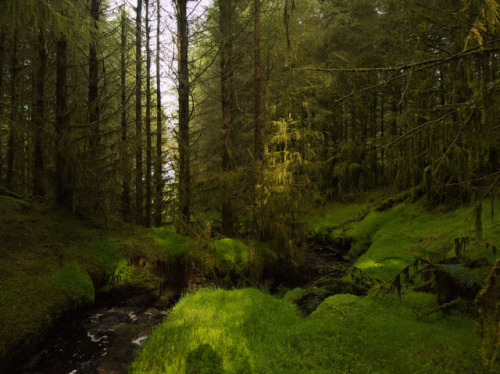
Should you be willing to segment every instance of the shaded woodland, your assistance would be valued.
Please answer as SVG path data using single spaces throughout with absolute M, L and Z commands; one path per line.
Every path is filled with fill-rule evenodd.
M 464 248 L 498 251 L 496 213 L 500 184 L 500 7 L 498 0 L 299 0 L 2 0 L 0 18 L 0 194 L 44 206 L 56 206 L 109 228 L 128 226 L 143 231 L 136 239 L 125 238 L 106 265 L 114 272 L 110 284 L 144 259 L 179 266 L 196 241 L 203 250 L 184 261 L 199 265 L 202 275 L 229 283 L 238 276 L 253 287 L 274 271 L 300 270 L 311 240 L 333 240 L 342 253 L 342 275 L 358 274 L 364 286 L 349 293 L 363 295 L 378 288 L 401 295 L 401 287 L 433 287 L 440 298 L 439 273 L 456 287 L 440 300 L 437 310 L 459 296 L 467 296 L 482 312 L 483 372 L 493 371 L 499 338 L 490 327 L 498 326 L 498 262 L 464 258 Z M 416 242 L 386 244 L 383 253 L 364 255 L 376 240 L 404 220 Z M 309 213 L 328 204 L 339 210 L 316 231 Z M 267 245 L 275 263 L 251 272 L 259 243 Z M 453 211 L 464 220 L 473 217 L 473 229 L 462 230 L 439 242 L 458 221 L 444 213 Z M 487 281 L 468 282 L 452 271 L 480 268 Z M 386 200 L 358 204 L 360 195 L 381 192 L 388 195 Z M 91 286 L 86 291 L 93 296 L 94 273 L 71 262 Z M 222 297 L 223 292 L 210 291 L 190 298 L 211 305 L 206 296 Z M 138 243 L 168 242 L 169 250 L 142 248 Z M 246 298 L 270 302 L 253 291 L 240 292 Z M 230 253 L 234 267 L 226 270 L 225 259 L 219 252 Z M 432 273 L 432 280 L 421 277 L 418 266 Z M 453 245 L 455 263 L 444 263 Z M 486 212 L 491 219 L 487 230 L 482 230 Z M 328 290 L 315 308 L 329 295 L 345 293 Z M 435 217 L 441 228 L 426 227 Z M 236 268 L 236 256 L 248 267 Z M 433 250 L 439 261 L 425 257 Z M 120 249 L 131 249 L 126 260 Z M 285 316 L 289 308 L 276 304 Z M 368 311 L 373 301 L 362 300 Z M 382 221 L 373 223 L 372 211 Z
M 419 1 L 243 1 L 216 1 L 203 11 L 193 12 L 194 2 L 178 1 L 165 12 L 158 1 L 138 1 L 133 9 L 99 0 L 81 1 L 6 1 L 2 15 L 0 66 L 1 117 L 0 182 L 11 193 L 54 200 L 82 214 L 129 220 L 148 226 L 172 222 L 188 233 L 190 225 L 210 221 L 214 229 L 228 235 L 273 237 L 286 253 L 289 239 L 300 233 L 296 217 L 305 206 L 329 199 L 347 200 L 359 191 L 390 185 L 399 190 L 413 188 L 415 195 L 425 195 L 430 204 L 459 204 L 479 200 L 495 190 L 499 175 L 498 80 L 499 62 L 498 5 L 497 1 L 445 2 L 438 6 Z M 161 101 L 161 73 L 171 71 L 177 88 L 178 109 L 166 108 Z M 169 31 L 178 47 L 164 44 Z

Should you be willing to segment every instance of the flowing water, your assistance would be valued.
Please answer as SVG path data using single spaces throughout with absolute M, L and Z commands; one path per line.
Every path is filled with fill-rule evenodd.
M 134 352 L 147 338 L 152 326 L 158 324 L 168 312 L 170 305 L 166 303 L 161 304 L 150 297 L 142 298 L 137 295 L 117 301 L 113 297 L 102 305 L 98 305 L 89 310 L 66 316 L 53 330 L 52 334 L 43 344 L 40 351 L 17 371 L 26 374 L 88 374 L 112 372 L 117 373 L 126 372 L 126 367 L 130 362 Z

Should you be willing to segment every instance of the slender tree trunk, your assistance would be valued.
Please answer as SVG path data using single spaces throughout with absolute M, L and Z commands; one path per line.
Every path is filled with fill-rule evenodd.
M 91 127 L 90 144 L 91 150 L 99 144 L 99 126 L 98 124 L 100 116 L 99 109 L 98 84 L 98 70 L 97 47 L 97 35 L 101 0 L 92 0 L 91 4 L 90 15 L 93 21 L 93 27 L 91 40 L 89 48 L 89 76 L 88 99 L 88 120 Z
M 10 129 L 8 141 L 7 158 L 7 164 L 6 185 L 9 190 L 14 190 L 14 179 L 13 175 L 17 153 L 18 133 L 17 127 L 19 126 L 19 102 L 17 85 L 18 83 L 18 72 L 17 41 L 18 43 L 17 34 L 17 26 L 14 31 L 13 43 L 11 59 L 11 99 L 10 122 Z
M 156 228 L 157 227 L 161 226 L 162 216 L 162 192 L 163 188 L 162 167 L 163 160 L 162 157 L 162 109 L 161 84 L 160 61 L 160 44 L 161 22 L 161 9 L 160 0 L 157 0 L 157 25 L 156 48 L 156 63 L 157 107 L 157 117 L 156 140 L 156 153 L 155 176 L 155 215 L 154 219 Z
M 260 6 L 261 8 L 260 0 L 254 0 L 254 52 L 254 157 L 258 165 L 262 160 L 262 139 L 260 118 L 261 106 L 261 75 L 260 66 L 261 62 L 260 53 Z
M 151 60 L 150 37 L 150 23 L 149 0 L 145 0 L 145 13 L 146 41 L 146 116 L 145 120 L 146 124 L 146 173 L 145 177 L 146 189 L 145 214 L 145 226 L 150 228 L 151 224 L 152 198 L 152 182 L 151 178 L 152 166 L 152 150 L 151 127 Z
M 377 94 L 374 90 L 372 99 L 373 99 L 372 103 L 371 116 L 371 146 L 370 152 L 372 171 L 371 169 L 374 185 L 377 181 L 378 176 L 377 163 L 376 141 L 377 129 Z
M 142 0 L 137 0 L 136 17 L 136 173 L 135 177 L 136 191 L 136 205 L 135 207 L 136 223 L 143 224 L 143 203 L 144 199 L 143 188 L 143 178 L 142 141 L 142 49 L 142 19 L 141 15 L 142 11 Z
M 381 109 L 380 114 L 380 131 L 381 143 L 383 146 L 385 141 L 384 136 L 385 126 L 384 118 L 385 114 L 384 109 L 385 111 L 384 102 L 385 97 L 382 91 L 381 96 L 381 101 L 380 105 Z M 385 175 L 385 150 L 382 146 L 380 149 L 381 165 L 381 175 L 383 179 Z
M 47 66 L 47 54 L 45 44 L 44 27 L 41 23 L 39 31 L 39 45 L 38 56 L 39 58 L 36 76 L 35 106 L 34 111 L 33 120 L 35 132 L 34 141 L 33 179 L 33 194 L 36 196 L 44 196 L 44 190 L 42 178 L 44 171 L 44 161 L 42 145 L 43 128 L 45 120 L 45 104 L 44 100 L 45 82 L 45 74 Z
M 186 5 L 186 0 L 176 0 L 177 12 L 177 31 L 178 63 L 178 73 L 179 81 L 178 85 L 179 107 L 179 132 L 178 136 L 179 158 L 179 181 L 178 188 L 180 219 L 180 226 L 181 230 L 185 230 L 190 220 L 190 152 L 189 129 L 189 81 L 188 58 L 188 27 Z
M 127 33 L 126 17 L 126 12 L 122 9 L 121 30 L 121 54 L 120 58 L 121 70 L 121 118 L 122 140 L 122 145 L 123 175 L 122 206 L 122 215 L 126 220 L 130 214 L 130 176 L 129 169 L 130 165 L 127 143 L 127 117 L 126 94 L 126 72 L 127 68 L 126 63 Z
M 259 235 L 260 230 L 258 216 L 258 212 L 260 204 L 260 191 L 259 187 L 260 183 L 262 168 L 262 150 L 261 115 L 261 67 L 260 44 L 260 16 L 261 0 L 254 0 L 254 119 L 254 162 L 255 160 L 253 186 L 254 196 L 254 214 L 253 223 L 255 236 Z
M 67 43 L 65 38 L 61 37 L 56 43 L 56 121 L 55 125 L 56 135 L 56 199 L 58 203 L 68 207 L 71 205 L 71 192 L 69 186 L 70 179 L 66 152 L 68 125 L 67 86 Z
M 221 56 L 221 95 L 222 109 L 223 143 L 222 166 L 223 173 L 227 174 L 231 171 L 233 166 L 232 153 L 233 123 L 234 121 L 232 108 L 234 100 L 233 69 L 232 42 L 232 0 L 220 0 L 220 33 L 222 37 Z M 234 230 L 233 223 L 233 216 L 231 200 L 231 191 L 228 183 L 224 181 L 224 200 L 222 204 L 222 234 L 229 236 L 233 235 Z
M 5 46 L 6 34 L 3 25 L 0 32 L 0 97 L 4 96 L 3 95 L 4 68 L 5 62 Z M 3 175 L 3 139 L 0 133 L 0 182 L 2 181 Z M 4 111 L 4 104 L 2 100 L 0 100 L 0 116 L 2 116 Z

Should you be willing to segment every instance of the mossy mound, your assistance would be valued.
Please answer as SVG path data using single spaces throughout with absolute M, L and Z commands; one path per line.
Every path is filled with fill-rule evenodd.
M 248 268 L 250 256 L 250 252 L 247 246 L 243 243 L 235 239 L 225 238 L 214 242 L 216 252 L 216 256 L 219 264 L 220 271 L 224 273 L 229 273 L 235 275 L 242 275 Z
M 190 237 L 181 235 L 177 233 L 173 227 L 160 227 L 158 228 L 153 228 L 149 229 L 148 236 L 152 237 L 160 246 L 165 252 L 177 258 L 181 257 L 194 247 L 196 240 Z
M 386 297 L 383 302 L 370 296 L 338 295 L 329 297 L 308 317 L 302 317 L 293 304 L 254 289 L 230 290 L 201 290 L 183 297 L 163 324 L 159 326 L 148 340 L 132 366 L 132 373 L 182 373 L 193 372 L 191 368 L 210 368 L 209 373 L 400 373 L 404 372 L 419 373 L 472 373 L 480 371 L 479 341 L 473 321 L 462 315 L 431 315 L 418 322 L 415 316 L 436 306 L 433 295 L 421 293 L 411 293 L 404 296 L 401 305 L 396 298 Z

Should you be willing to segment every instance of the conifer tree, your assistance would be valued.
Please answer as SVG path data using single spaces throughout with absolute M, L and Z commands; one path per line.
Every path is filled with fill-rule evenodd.
M 177 85 L 178 89 L 179 112 L 178 125 L 178 150 L 179 164 L 178 187 L 179 213 L 179 227 L 181 231 L 186 231 L 190 222 L 191 208 L 191 185 L 190 162 L 189 105 L 189 92 L 190 88 L 188 60 L 188 48 L 189 44 L 187 10 L 187 0 L 176 0 L 177 40 L 177 45 L 178 81 Z
M 151 108 L 152 104 L 151 95 L 151 60 L 150 37 L 150 17 L 151 17 L 149 5 L 149 0 L 145 0 L 145 17 L 146 39 L 146 114 L 145 121 L 146 129 L 145 127 L 146 145 L 146 159 L 145 182 L 146 186 L 145 205 L 145 227 L 151 227 L 152 202 L 152 181 L 151 177 L 152 169 L 152 155 L 151 122 Z
M 160 37 L 161 33 L 161 9 L 160 0 L 157 0 L 156 6 L 157 10 L 156 44 L 156 105 L 157 103 L 156 118 L 156 150 L 155 175 L 155 211 L 154 218 L 155 226 L 157 227 L 161 226 L 162 219 L 163 199 L 163 164 L 162 141 L 162 122 L 163 118 L 162 113 L 161 76 L 161 67 L 160 63 L 161 49 Z
M 136 197 L 135 204 L 135 215 L 136 223 L 143 223 L 143 205 L 144 201 L 143 186 L 143 158 L 142 145 L 143 141 L 142 136 L 142 0 L 137 0 L 136 15 L 136 78 L 135 76 L 136 84 L 135 90 L 136 102 L 136 108 L 135 121 L 136 125 L 135 142 L 135 174 L 135 193 Z

